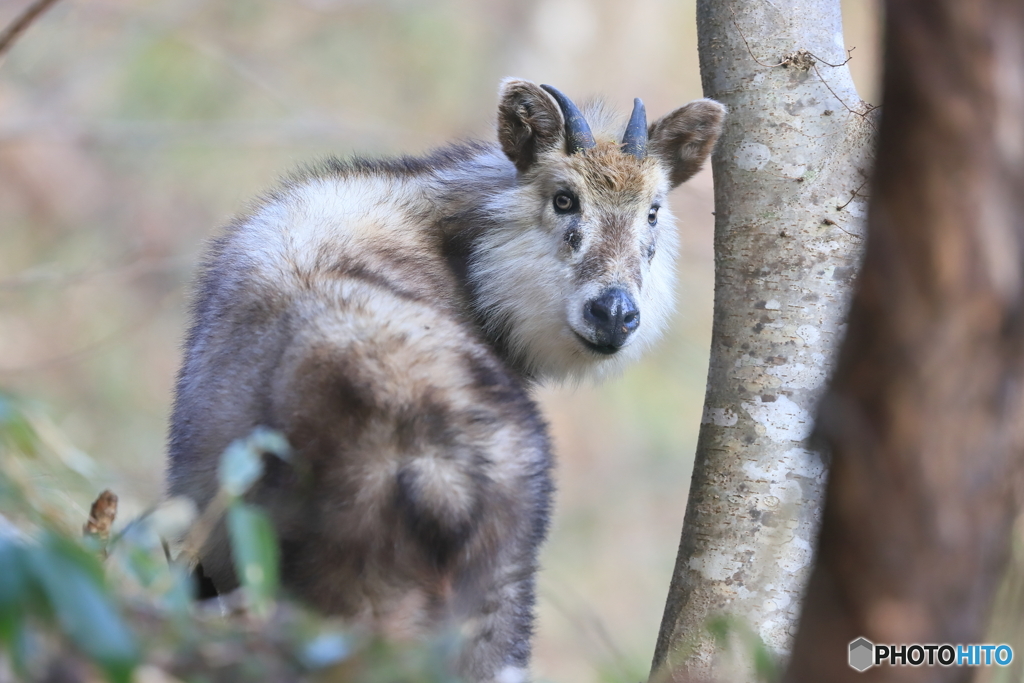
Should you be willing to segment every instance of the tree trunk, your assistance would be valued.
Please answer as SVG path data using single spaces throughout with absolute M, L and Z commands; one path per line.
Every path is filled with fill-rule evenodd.
M 787 681 L 967 681 L 978 672 L 970 667 L 874 667 L 861 675 L 847 665 L 849 643 L 862 636 L 876 644 L 983 643 L 993 597 L 1008 556 L 1024 443 L 1024 51 L 1024 5 L 1018 0 L 890 0 L 887 5 L 885 107 L 870 215 L 870 243 L 837 373 L 821 411 L 820 428 L 835 453 L 819 550 Z
M 875 127 L 867 105 L 859 100 L 845 64 L 839 0 L 791 0 L 785 3 L 745 0 L 699 0 L 697 12 L 701 71 L 705 94 L 729 106 L 725 130 L 714 158 L 716 287 L 711 357 L 705 408 L 679 553 L 654 658 L 654 671 L 671 669 L 672 680 L 700 680 L 726 675 L 720 650 L 707 631 L 708 619 L 726 613 L 747 624 L 777 657 L 789 652 L 818 527 L 827 465 L 808 443 L 815 410 L 829 375 L 863 246 L 864 188 L 869 171 Z M 752 677 L 750 671 L 728 671 L 732 681 Z

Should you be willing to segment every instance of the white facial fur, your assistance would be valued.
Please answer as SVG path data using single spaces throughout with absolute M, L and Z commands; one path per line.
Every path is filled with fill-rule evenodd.
M 669 181 L 659 163 L 642 163 L 630 158 L 615 160 L 619 166 L 634 165 L 626 174 L 612 168 L 611 177 L 594 171 L 602 169 L 597 160 L 569 157 L 556 150 L 546 155 L 514 192 L 493 197 L 488 208 L 504 227 L 486 233 L 470 267 L 470 279 L 477 293 L 477 306 L 486 313 L 490 334 L 504 334 L 510 355 L 535 378 L 576 381 L 602 378 L 641 356 L 662 333 L 674 303 L 674 265 L 678 242 L 673 218 L 664 201 Z M 628 291 L 640 311 L 640 325 L 615 354 L 605 355 L 587 347 L 579 337 L 593 341 L 593 331 L 583 314 L 585 304 L 613 285 Z M 554 195 L 561 190 L 570 190 L 578 199 L 579 213 L 558 214 L 553 207 Z M 574 223 L 580 235 L 577 250 L 566 241 L 566 232 Z M 655 226 L 648 224 L 648 212 L 654 204 L 660 205 Z M 627 156 L 605 148 L 603 155 L 610 158 Z M 646 253 L 653 242 L 656 248 L 652 259 Z

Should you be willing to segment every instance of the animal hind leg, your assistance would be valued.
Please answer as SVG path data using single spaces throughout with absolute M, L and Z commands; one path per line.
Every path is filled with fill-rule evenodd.
M 533 629 L 534 591 L 533 569 L 514 573 L 526 575 L 495 587 L 485 594 L 480 613 L 462 623 L 462 634 L 465 639 L 457 666 L 459 673 L 465 680 L 475 683 L 525 683 L 529 680 L 530 644 Z

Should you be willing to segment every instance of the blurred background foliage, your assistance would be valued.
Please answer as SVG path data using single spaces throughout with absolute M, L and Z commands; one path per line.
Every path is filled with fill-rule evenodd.
M 31 485 L 80 525 L 98 491 L 111 487 L 121 498 L 120 520 L 129 520 L 161 500 L 166 423 L 185 322 L 190 278 L 204 241 L 252 198 L 297 164 L 324 155 L 419 153 L 458 137 L 492 139 L 497 83 L 507 74 L 552 83 L 577 100 L 599 93 L 621 108 L 642 96 L 653 118 L 700 95 L 693 0 L 292 0 L 62 0 L 27 31 L 0 66 L 0 389 L 23 405 L 71 463 L 72 478 L 39 469 L 25 472 Z M 551 387 L 539 393 L 557 445 L 559 491 L 552 535 L 544 551 L 534 669 L 539 680 L 639 680 L 646 677 L 678 542 L 706 380 L 713 292 L 711 177 L 706 170 L 671 198 L 683 234 L 677 316 L 668 337 L 648 359 L 602 387 Z M 851 66 L 864 99 L 877 103 L 876 57 L 879 16 L 875 0 L 844 0 L 845 45 L 857 47 Z M 24 0 L 0 0 L 0 25 L 5 25 L 28 3 Z

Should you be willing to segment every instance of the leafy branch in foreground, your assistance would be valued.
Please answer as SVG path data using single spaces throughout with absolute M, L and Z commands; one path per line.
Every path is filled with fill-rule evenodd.
M 207 683 L 259 681 L 343 681 L 347 683 L 456 683 L 446 664 L 458 642 L 454 633 L 429 643 L 387 643 L 314 614 L 278 595 L 278 544 L 271 525 L 261 510 L 244 501 L 245 493 L 261 478 L 266 457 L 288 458 L 287 442 L 280 434 L 263 428 L 232 444 L 222 456 L 220 475 L 221 492 L 197 520 L 191 504 L 176 499 L 162 504 L 113 531 L 118 496 L 105 490 L 94 503 L 84 526 L 71 498 L 92 486 L 86 473 L 93 467 L 85 454 L 65 452 L 42 413 L 25 402 L 0 393 L 0 680 L 112 681 L 203 681 Z M 219 599 L 197 602 L 188 564 L 169 561 L 166 539 L 183 538 L 185 558 L 224 517 L 242 588 Z

